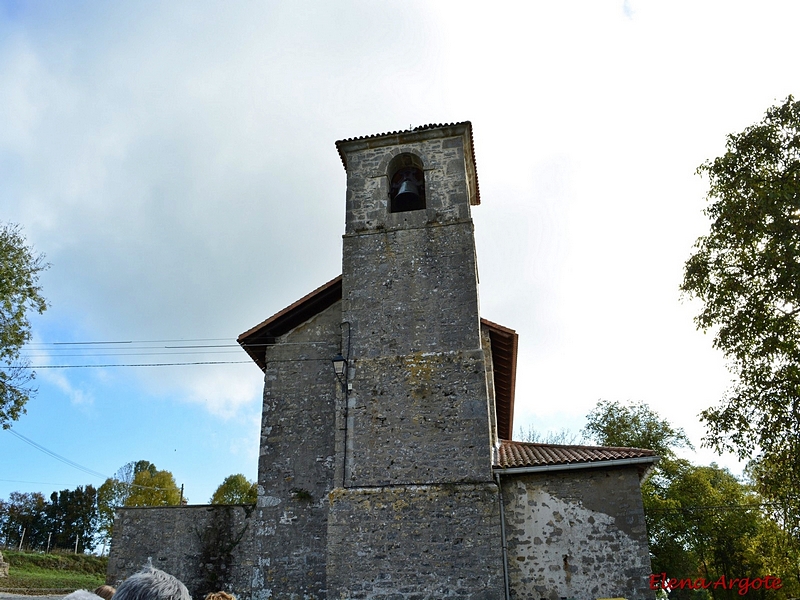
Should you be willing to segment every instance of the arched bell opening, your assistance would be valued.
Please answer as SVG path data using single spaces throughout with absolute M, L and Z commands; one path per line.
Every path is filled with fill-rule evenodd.
M 425 195 L 425 181 L 422 161 L 415 155 L 408 153 L 404 153 L 395 157 L 389 165 L 388 173 L 389 183 L 389 208 L 391 213 L 419 210 L 426 208 Z

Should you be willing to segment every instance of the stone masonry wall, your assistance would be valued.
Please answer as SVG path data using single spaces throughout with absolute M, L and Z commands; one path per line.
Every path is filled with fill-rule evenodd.
M 491 481 L 491 444 L 489 428 L 487 384 L 479 330 L 477 282 L 473 230 L 471 220 L 433 222 L 424 210 L 388 216 L 422 220 L 421 224 L 405 224 L 395 229 L 364 230 L 344 236 L 342 317 L 349 325 L 353 374 L 348 409 L 348 440 L 346 474 L 348 485 L 361 486 L 406 483 L 442 483 L 450 481 Z M 461 191 L 462 210 L 468 214 L 467 192 Z M 429 200 L 434 203 L 438 194 L 429 191 Z M 392 444 L 376 443 L 391 436 Z M 437 163 L 424 163 L 436 172 Z M 383 198 L 384 212 L 389 199 Z M 348 219 L 357 218 L 348 211 Z
M 357 361 L 348 414 L 348 445 L 345 470 L 348 486 L 379 485 L 487 481 L 490 473 L 490 449 L 483 352 L 477 350 L 472 352 L 426 353 L 419 352 Z
M 601 468 L 502 477 L 502 486 L 504 499 L 511 597 L 515 599 L 536 600 L 619 598 L 638 600 L 652 599 L 654 593 L 649 588 L 650 562 L 638 474 L 635 467 Z
M 328 540 L 328 574 L 329 598 L 355 600 L 412 600 L 457 598 L 467 600 L 499 600 L 503 598 L 502 551 L 499 534 L 499 506 L 497 488 L 492 484 L 453 484 L 436 486 L 406 486 L 336 490 L 332 493 Z
M 464 136 L 455 132 L 442 132 L 452 137 L 435 138 L 425 137 L 434 133 L 410 134 L 402 138 L 350 143 L 341 146 L 347 157 L 346 236 L 362 232 L 410 228 L 435 224 L 462 222 L 470 220 L 470 204 L 476 201 L 474 183 L 471 176 L 469 150 L 464 147 Z M 422 210 L 392 213 L 388 210 L 389 184 L 387 170 L 392 159 L 402 153 L 411 153 L 417 156 L 423 164 L 426 195 L 426 208 Z M 396 140 L 399 145 L 386 145 Z
M 153 566 L 171 574 L 183 581 L 194 598 L 203 598 L 207 592 L 223 590 L 231 591 L 241 600 L 245 600 L 251 597 L 251 574 L 255 558 L 252 518 L 255 506 L 249 505 L 216 506 L 186 506 L 131 508 L 117 509 L 107 571 L 107 583 L 116 586 L 128 577 L 138 571 L 151 559 Z
M 326 574 L 325 559 L 329 492 L 333 489 L 335 458 L 335 401 L 338 387 L 331 360 L 340 350 L 341 303 L 337 303 L 285 335 L 273 346 L 267 348 L 265 382 L 259 466 L 259 492 L 255 517 L 256 548 L 257 554 L 252 574 L 253 598 L 309 599 L 326 597 Z
M 353 599 L 501 598 L 503 586 L 498 490 L 491 477 L 492 454 L 485 356 L 481 345 L 475 250 L 470 205 L 476 199 L 467 125 L 338 143 L 347 164 L 347 205 L 345 234 L 343 238 L 342 319 L 344 323 L 342 346 L 350 345 L 348 391 L 337 412 L 342 480 L 330 495 L 327 572 L 329 597 Z M 402 153 L 414 154 L 423 166 L 426 203 L 425 209 L 393 213 L 389 209 L 389 164 Z

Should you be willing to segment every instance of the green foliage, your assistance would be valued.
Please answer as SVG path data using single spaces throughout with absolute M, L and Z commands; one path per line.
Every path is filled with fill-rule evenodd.
M 234 474 L 225 478 L 223 482 L 215 491 L 210 501 L 211 504 L 255 504 L 257 497 L 257 484 L 248 480 L 243 474 Z
M 50 505 L 46 509 L 48 519 L 49 531 L 55 532 L 51 540 L 52 546 L 60 548 L 75 548 L 75 542 L 77 537 L 77 551 L 81 553 L 93 550 L 95 546 L 95 536 L 98 526 L 97 490 L 90 485 L 85 486 L 78 486 L 74 491 L 66 490 L 52 493 Z
M 37 595 L 45 591 L 52 593 L 60 591 L 65 593 L 80 589 L 87 589 L 91 590 L 104 583 L 108 559 L 89 555 L 52 553 L 47 554 L 19 552 L 10 550 L 3 550 L 3 556 L 10 566 L 9 578 L 0 579 L 0 589 L 25 590 L 28 594 Z
M 695 320 L 699 329 L 715 331 L 714 345 L 729 359 L 737 381 L 720 406 L 703 411 L 702 418 L 708 426 L 708 443 L 719 450 L 737 451 L 741 458 L 750 458 L 757 449 L 769 453 L 789 443 L 797 444 L 800 431 L 800 106 L 791 96 L 781 105 L 770 108 L 761 122 L 728 137 L 726 154 L 702 165 L 697 171 L 707 176 L 710 183 L 706 213 L 712 222 L 709 234 L 698 239 L 695 252 L 686 263 L 682 290 L 687 296 L 699 298 L 704 304 Z
M 79 553 L 94 549 L 97 530 L 97 491 L 89 484 L 87 487 L 79 486 L 74 490 L 64 490 L 52 493 L 49 504 L 41 493 L 27 493 L 11 492 L 8 502 L 0 501 L 0 537 L 7 547 L 19 547 L 22 541 L 22 548 L 41 551 L 56 549 L 74 550 L 77 536 Z
M 122 466 L 112 477 L 107 479 L 100 487 L 97 494 L 98 516 L 98 531 L 106 540 L 110 540 L 112 533 L 115 509 L 124 506 L 153 506 L 176 505 L 180 503 L 180 490 L 176 484 L 173 475 L 168 471 L 159 471 L 153 463 L 143 460 L 129 462 Z
M 673 448 L 680 447 L 692 448 L 690 441 L 681 428 L 676 429 L 667 421 L 661 418 L 644 403 L 625 405 L 618 402 L 600 400 L 587 417 L 587 424 L 582 432 L 585 437 L 603 446 L 635 447 L 654 450 L 663 460 L 675 458 Z
M 28 246 L 19 226 L 11 224 L 0 224 L 0 424 L 5 430 L 25 412 L 24 406 L 35 390 L 31 385 L 35 375 L 28 367 L 28 362 L 20 358 L 20 349 L 30 338 L 29 311 L 44 312 L 48 307 L 38 284 L 39 274 L 49 266 L 44 260 L 44 255 L 35 253 L 32 247 Z
M 780 519 L 788 554 L 797 556 L 800 545 L 800 106 L 790 95 L 782 105 L 770 107 L 762 121 L 728 137 L 725 155 L 703 164 L 697 171 L 709 178 L 708 206 L 705 211 L 711 222 L 710 233 L 697 241 L 693 255 L 688 259 L 681 288 L 686 296 L 700 299 L 704 305 L 695 320 L 699 329 L 714 332 L 714 346 L 723 352 L 736 379 L 719 404 L 700 413 L 707 427 L 706 443 L 719 451 L 731 451 L 751 460 L 750 472 L 760 494 L 778 507 L 775 517 Z
M 124 506 L 130 494 L 130 485 L 123 482 L 115 478 L 109 478 L 98 488 L 98 528 L 99 532 L 105 539 L 110 540 L 113 527 L 115 508 L 120 506 Z
M 47 502 L 41 493 L 28 493 L 12 492 L 9 496 L 9 500 L 5 505 L 4 529 L 3 534 L 6 546 L 19 547 L 21 541 L 24 548 L 45 550 L 48 536 Z
M 152 469 L 145 469 L 138 472 L 135 476 L 131 485 L 131 492 L 125 504 L 127 506 L 156 506 L 179 505 L 181 501 L 181 492 L 171 472 L 163 470 L 156 470 L 152 464 Z
M 662 495 L 650 496 L 647 503 L 649 529 L 659 542 L 653 545 L 653 571 L 658 572 L 665 571 L 676 578 L 689 577 L 716 580 L 723 575 L 728 579 L 745 575 L 760 576 L 770 573 L 762 557 L 754 548 L 753 540 L 764 529 L 767 521 L 760 510 L 760 498 L 747 486 L 738 481 L 730 472 L 713 464 L 709 466 L 685 465 L 669 483 Z M 736 597 L 736 590 L 732 590 L 731 598 Z

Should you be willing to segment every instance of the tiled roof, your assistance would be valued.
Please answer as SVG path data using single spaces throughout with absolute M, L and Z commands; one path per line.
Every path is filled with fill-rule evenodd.
M 637 459 L 643 459 L 635 462 L 655 462 L 658 458 L 653 450 L 636 448 L 548 444 L 511 441 L 501 440 L 495 468 L 504 469 L 518 469 L 554 466 L 604 463 L 614 461 Z

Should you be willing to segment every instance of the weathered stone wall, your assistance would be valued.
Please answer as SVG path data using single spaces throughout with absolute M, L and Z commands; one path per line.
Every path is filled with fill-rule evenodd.
M 7 577 L 9 572 L 9 567 L 8 563 L 4 562 L 3 557 L 1 551 L 0 554 L 0 577 Z
M 340 351 L 341 303 L 337 303 L 287 334 L 274 345 L 267 348 L 265 382 L 259 464 L 259 492 L 255 517 L 256 555 L 252 574 L 253 598 L 325 598 L 326 574 L 325 560 L 329 493 L 333 487 L 335 460 L 335 401 L 338 385 L 330 360 Z
M 202 598 L 210 591 L 228 590 L 243 600 L 251 597 L 251 574 L 256 560 L 252 518 L 255 506 L 249 505 L 212 506 L 186 506 L 131 508 L 121 508 L 117 510 L 108 564 L 107 583 L 115 586 L 139 570 L 150 559 L 155 567 L 170 573 L 185 583 L 194 598 Z
M 491 449 L 487 384 L 480 333 L 475 253 L 464 137 L 450 133 L 454 137 L 426 139 L 425 135 L 408 135 L 402 145 L 346 148 L 348 179 L 346 229 L 343 246 L 343 290 L 342 317 L 349 325 L 353 389 L 348 394 L 345 478 L 348 486 L 360 487 L 372 485 L 491 481 Z M 405 152 L 416 154 L 424 165 L 427 209 L 390 214 L 387 169 L 393 157 Z
M 503 598 L 502 551 L 499 535 L 499 506 L 497 488 L 492 484 L 451 484 L 428 486 L 406 486 L 336 490 L 332 493 L 328 540 L 328 573 L 329 599 L 412 600 L 448 598 L 490 600 Z
M 642 600 L 655 597 L 649 587 L 650 563 L 645 522 L 636 467 L 600 468 L 502 477 L 511 593 L 512 598 L 542 600 L 616 598 Z
M 420 352 L 357 361 L 348 411 L 348 447 L 346 455 L 346 478 L 348 487 L 404 484 L 490 481 L 490 449 L 483 352 L 476 350 L 471 352 Z
M 469 204 L 476 199 L 466 129 L 444 127 L 437 131 L 415 132 L 386 138 L 339 143 L 346 156 L 348 179 L 346 229 L 343 241 L 342 318 L 345 323 L 342 346 L 350 345 L 349 389 L 338 405 L 337 423 L 342 429 L 337 446 L 343 471 L 332 494 L 328 527 L 328 589 L 330 598 L 413 599 L 451 597 L 485 599 L 502 597 L 503 581 L 498 489 L 492 479 L 492 450 L 485 356 L 481 344 L 475 251 Z M 388 165 L 401 153 L 413 153 L 424 165 L 426 208 L 393 214 L 389 210 Z

